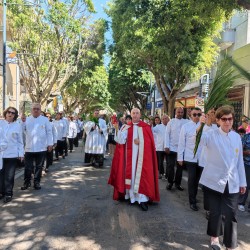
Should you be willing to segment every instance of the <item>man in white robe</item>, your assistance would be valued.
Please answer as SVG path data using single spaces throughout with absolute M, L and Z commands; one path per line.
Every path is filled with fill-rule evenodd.
M 104 148 L 103 146 L 106 141 L 105 138 L 107 131 L 107 126 L 105 120 L 99 118 L 99 110 L 95 110 L 94 113 L 93 117 L 93 121 L 88 121 L 84 126 L 84 130 L 87 136 L 86 138 L 85 149 L 85 163 L 91 163 L 93 160 L 96 167 L 97 164 L 99 167 L 103 166 L 104 156 Z

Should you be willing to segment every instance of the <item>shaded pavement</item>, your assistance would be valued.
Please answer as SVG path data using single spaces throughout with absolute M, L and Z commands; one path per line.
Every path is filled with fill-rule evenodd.
M 23 191 L 19 190 L 22 183 L 22 170 L 17 171 L 17 177 L 15 185 L 13 201 L 7 205 L 0 204 L 0 249 L 37 249 L 42 250 L 49 249 L 92 250 L 102 249 L 113 250 L 117 249 L 121 250 L 182 249 L 208 249 L 209 240 L 206 234 L 206 220 L 202 209 L 198 213 L 189 209 L 185 177 L 183 183 L 185 190 L 181 192 L 177 190 L 166 191 L 167 180 L 159 180 L 160 185 L 161 203 L 150 205 L 147 212 L 142 212 L 138 205 L 130 205 L 126 202 L 112 201 L 112 187 L 106 184 L 109 176 L 111 160 L 108 156 L 102 169 L 89 166 L 83 166 L 83 155 L 81 147 L 64 159 L 52 166 L 49 173 L 43 176 L 41 183 L 42 189 L 38 190 L 31 189 Z M 245 250 L 250 249 L 250 213 L 239 213 L 239 249 Z M 199 190 L 199 204 L 202 208 L 202 193 Z

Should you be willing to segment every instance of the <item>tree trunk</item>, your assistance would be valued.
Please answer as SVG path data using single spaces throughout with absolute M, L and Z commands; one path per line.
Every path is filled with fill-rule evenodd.
M 174 114 L 175 102 L 176 98 L 174 97 L 175 98 L 170 98 L 168 102 L 168 115 L 172 118 L 174 118 Z

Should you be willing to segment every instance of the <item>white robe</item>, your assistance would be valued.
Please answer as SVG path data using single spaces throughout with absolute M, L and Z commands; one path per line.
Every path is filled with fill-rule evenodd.
M 84 130 L 86 133 L 87 134 L 85 146 L 85 153 L 94 154 L 104 154 L 104 145 L 106 142 L 105 136 L 106 136 L 107 131 L 107 127 L 106 122 L 102 119 L 99 118 L 99 126 L 102 131 L 102 133 L 99 132 L 99 129 L 97 125 L 94 131 L 91 131 L 92 127 L 95 125 L 94 122 L 90 121 L 85 124 L 84 126 Z
M 138 193 L 134 193 L 135 176 L 136 170 L 137 160 L 138 156 L 139 146 L 134 143 L 133 144 L 132 157 L 132 169 L 131 188 L 128 190 L 127 188 L 126 191 L 125 199 L 130 199 L 130 202 L 133 203 L 137 201 L 140 205 L 141 202 L 146 202 L 150 199 L 148 197 L 143 194 Z M 124 127 L 122 127 L 121 130 L 118 131 L 118 134 L 116 139 L 119 144 L 125 144 L 127 139 L 128 134 L 128 130 L 127 129 L 123 130 Z M 133 133 L 133 142 L 134 142 L 135 139 L 138 138 L 138 128 L 137 124 L 134 124 Z

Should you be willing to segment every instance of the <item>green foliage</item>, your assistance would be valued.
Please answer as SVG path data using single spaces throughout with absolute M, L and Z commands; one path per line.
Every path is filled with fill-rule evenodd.
M 61 89 L 65 90 L 69 86 L 74 83 L 81 82 L 82 74 L 91 77 L 91 71 L 95 71 L 96 67 L 102 64 L 101 60 L 105 49 L 104 42 L 105 22 L 100 20 L 94 23 L 89 22 L 90 13 L 94 12 L 94 7 L 91 0 L 79 1 L 74 0 L 66 1 L 44 1 L 41 8 L 26 7 L 21 0 L 17 0 L 21 5 L 10 5 L 9 10 L 8 17 L 12 42 L 8 45 L 14 50 L 18 52 L 20 71 L 21 77 L 28 91 L 32 101 L 41 102 L 45 106 L 51 99 L 51 94 L 56 93 L 60 93 Z
M 111 94 L 110 105 L 116 111 L 120 110 L 121 111 L 130 110 L 134 107 L 139 107 L 142 111 L 145 109 L 147 100 L 145 94 L 143 95 L 138 94 L 138 92 L 144 92 L 149 94 L 150 88 L 150 78 L 149 73 L 141 68 L 136 68 L 136 65 L 127 65 L 120 62 L 118 58 L 114 54 L 111 60 L 109 70 L 109 90 Z
M 133 63 L 135 62 L 143 68 L 148 68 L 154 75 L 164 103 L 171 103 L 185 86 L 192 76 L 201 74 L 214 63 L 218 48 L 212 40 L 219 35 L 219 31 L 223 22 L 230 11 L 226 11 L 219 5 L 209 1 L 183 0 L 159 0 L 155 1 L 151 0 L 136 0 L 132 1 L 120 0 L 114 0 L 110 5 L 110 9 L 108 13 L 112 19 L 112 23 L 113 35 L 115 43 L 113 49 L 117 56 L 120 60 Z

